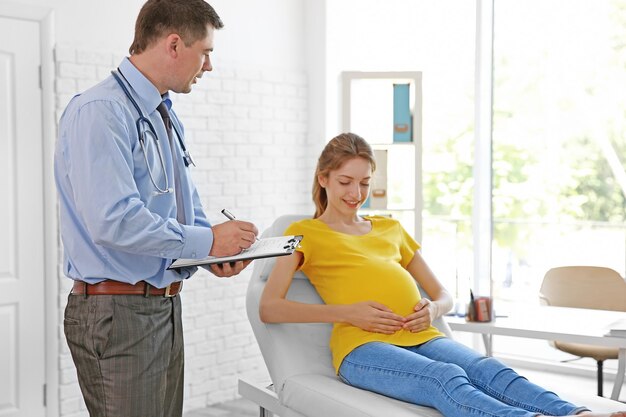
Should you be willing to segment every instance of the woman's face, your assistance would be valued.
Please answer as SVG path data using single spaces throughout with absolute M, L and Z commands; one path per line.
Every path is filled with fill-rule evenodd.
M 326 189 L 328 200 L 328 205 L 326 210 L 332 210 L 342 214 L 355 214 L 359 208 L 367 198 L 369 193 L 372 170 L 371 163 L 367 160 L 359 157 L 355 157 L 346 161 L 337 169 L 329 172 L 327 177 L 321 176 L 317 178 L 321 186 Z

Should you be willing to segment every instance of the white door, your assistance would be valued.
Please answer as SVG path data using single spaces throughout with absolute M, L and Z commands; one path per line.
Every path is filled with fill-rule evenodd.
M 45 415 L 43 386 L 45 382 L 44 272 L 43 174 L 42 103 L 39 77 L 40 55 L 39 25 L 34 22 L 0 17 L 0 196 L 0 218 L 2 222 L 0 236 L 0 417 L 39 417 Z

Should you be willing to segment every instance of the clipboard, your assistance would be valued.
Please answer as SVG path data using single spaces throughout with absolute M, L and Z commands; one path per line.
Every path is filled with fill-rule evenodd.
M 192 266 L 198 266 L 256 259 L 289 255 L 296 249 L 303 238 L 303 235 L 292 235 L 290 236 L 284 236 L 264 238 L 254 242 L 253 245 L 236 255 L 231 256 L 219 257 L 210 256 L 200 259 L 177 259 L 166 269 L 173 269 Z

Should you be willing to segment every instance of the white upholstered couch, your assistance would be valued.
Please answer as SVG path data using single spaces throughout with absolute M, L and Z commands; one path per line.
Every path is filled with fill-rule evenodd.
M 261 417 L 274 413 L 281 417 L 354 417 L 377 416 L 409 417 L 424 416 L 442 416 L 439 412 L 431 408 L 411 404 L 349 386 L 340 381 L 333 371 L 328 343 L 331 329 L 331 324 L 306 324 L 294 323 L 266 324 L 259 320 L 259 301 L 263 288 L 274 263 L 274 258 L 256 260 L 248 289 L 246 305 L 248 316 L 271 378 L 271 383 L 239 379 L 239 394 L 259 405 Z M 310 303 L 322 303 L 321 299 L 304 274 L 297 272 L 288 293 L 289 299 Z M 623 408 L 624 404 L 588 395 L 581 398 L 567 399 L 587 406 L 597 411 L 616 411 Z M 282 235 L 286 227 L 292 222 L 307 217 L 293 215 L 279 217 L 270 228 L 263 233 L 263 237 Z M 450 336 L 451 330 L 444 320 L 439 319 L 433 324 Z

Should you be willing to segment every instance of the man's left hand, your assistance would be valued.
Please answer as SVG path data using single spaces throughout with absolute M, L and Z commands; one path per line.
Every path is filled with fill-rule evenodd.
M 228 262 L 219 264 L 211 264 L 209 267 L 210 272 L 219 277 L 229 277 L 237 275 L 250 264 L 253 260 L 247 260 L 245 261 Z

